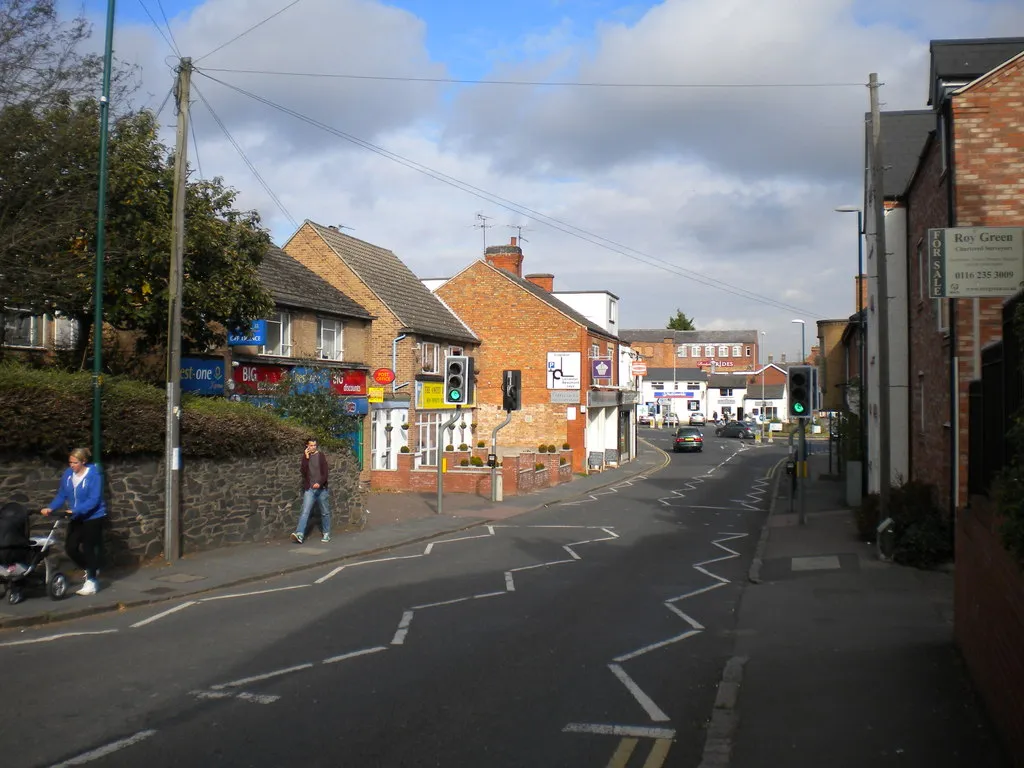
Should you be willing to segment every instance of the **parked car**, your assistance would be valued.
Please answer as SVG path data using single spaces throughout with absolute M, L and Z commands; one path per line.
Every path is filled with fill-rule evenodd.
M 688 451 L 702 451 L 703 445 L 703 436 L 700 430 L 695 427 L 680 427 L 675 434 L 673 448 L 673 452 Z
M 723 437 L 737 437 L 741 439 L 754 439 L 756 434 L 754 429 L 750 425 L 736 421 L 731 421 L 726 424 L 716 429 L 716 435 Z
M 645 426 L 651 426 L 653 419 L 652 415 L 648 412 L 641 412 L 638 416 L 638 425 Z
M 679 419 L 675 413 L 669 413 L 664 416 L 664 421 L 663 423 L 665 427 L 679 427 Z
M 704 426 L 706 423 L 706 419 L 703 413 L 698 411 L 690 414 L 689 419 L 689 424 L 692 426 Z

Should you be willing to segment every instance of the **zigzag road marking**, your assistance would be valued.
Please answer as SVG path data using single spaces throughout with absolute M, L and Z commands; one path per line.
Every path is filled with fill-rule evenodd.
M 649 479 L 644 475 L 638 475 L 619 484 L 600 491 L 594 492 L 583 498 L 577 500 L 561 502 L 558 506 L 573 506 L 590 502 L 595 501 L 601 496 L 615 494 L 619 493 L 619 490 L 631 487 L 637 482 Z

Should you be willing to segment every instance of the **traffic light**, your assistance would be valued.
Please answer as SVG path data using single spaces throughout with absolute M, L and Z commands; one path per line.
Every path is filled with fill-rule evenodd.
M 467 405 L 472 402 L 473 386 L 473 358 L 463 355 L 445 357 L 444 384 L 444 403 L 448 405 Z
M 788 410 L 790 418 L 810 418 L 814 407 L 813 374 L 813 366 L 805 365 L 793 365 L 788 368 L 787 377 L 788 401 Z
M 521 370 L 504 370 L 502 380 L 502 407 L 506 412 L 521 410 Z

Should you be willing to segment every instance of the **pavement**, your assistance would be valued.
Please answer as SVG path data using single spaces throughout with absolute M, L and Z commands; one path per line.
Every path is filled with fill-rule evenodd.
M 776 468 L 776 492 L 739 609 L 734 657 L 728 662 L 711 720 L 701 768 L 798 768 L 888 766 L 973 767 L 1010 765 L 971 685 L 953 638 L 953 569 L 924 571 L 880 560 L 872 546 L 859 540 L 851 511 L 841 503 L 843 483 L 829 476 L 828 453 L 811 454 L 805 500 L 806 524 L 800 526 L 798 513 L 790 513 L 789 477 Z
M 472 494 L 445 493 L 439 515 L 436 492 L 422 493 L 371 492 L 367 499 L 368 515 L 366 525 L 360 530 L 334 522 L 331 543 L 323 544 L 316 528 L 301 546 L 290 541 L 288 533 L 267 542 L 242 544 L 186 555 L 171 565 L 162 560 L 132 568 L 112 568 L 101 572 L 99 593 L 86 597 L 74 595 L 83 575 L 65 562 L 72 582 L 67 598 L 54 602 L 40 592 L 32 592 L 17 606 L 0 599 L 0 629 L 34 626 L 166 602 L 269 579 L 289 573 L 342 562 L 512 517 L 557 503 L 583 497 L 595 491 L 663 467 L 669 459 L 663 451 L 642 442 L 637 460 L 593 474 L 574 476 L 571 482 L 494 502 Z

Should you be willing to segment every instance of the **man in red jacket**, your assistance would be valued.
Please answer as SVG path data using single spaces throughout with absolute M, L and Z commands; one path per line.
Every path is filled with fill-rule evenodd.
M 321 517 L 322 542 L 327 543 L 331 540 L 330 533 L 331 517 L 328 494 L 328 476 L 329 470 L 327 456 L 319 450 L 316 438 L 308 438 L 306 444 L 304 455 L 299 465 L 303 481 L 303 502 L 301 515 L 295 532 L 291 534 L 292 540 L 301 545 L 304 540 L 309 516 L 314 504 L 319 504 Z

